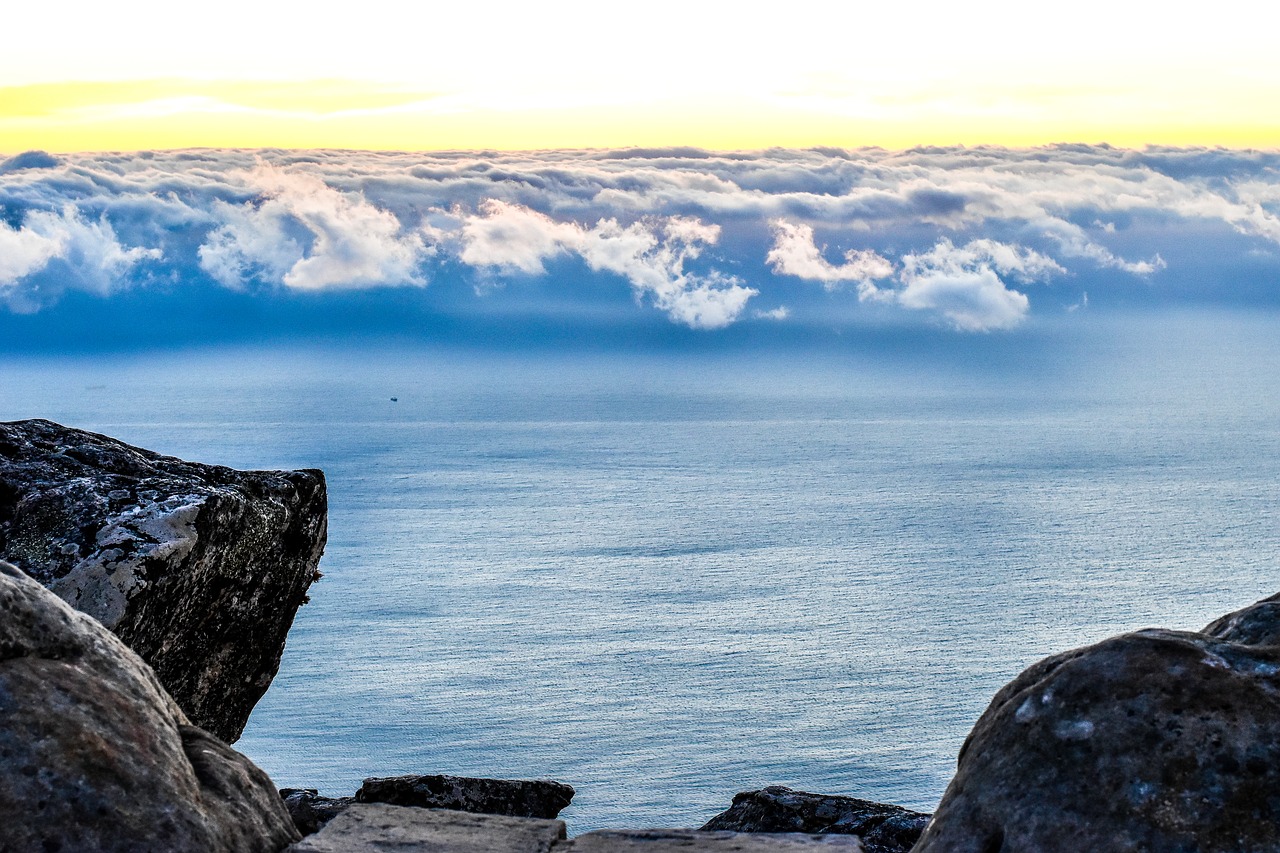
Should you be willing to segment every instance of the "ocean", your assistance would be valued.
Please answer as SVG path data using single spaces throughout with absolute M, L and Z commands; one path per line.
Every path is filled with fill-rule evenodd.
M 735 792 L 776 784 L 932 809 L 946 786 L 961 742 L 996 690 L 1039 657 L 1149 625 L 1192 629 L 1280 588 L 1280 318 L 1267 314 L 1197 312 L 1143 317 L 1086 317 L 1007 334 L 828 342 L 819 347 L 476 351 L 424 342 L 276 343 L 113 354 L 0 356 L 0 419 L 44 417 L 184 458 L 245 468 L 321 467 L 328 475 L 331 513 L 324 574 L 295 623 L 280 672 L 237 745 L 278 783 L 349 796 L 365 776 L 424 773 L 559 779 L 579 790 L 564 816 L 572 834 L 601 827 L 697 826 L 728 806 Z

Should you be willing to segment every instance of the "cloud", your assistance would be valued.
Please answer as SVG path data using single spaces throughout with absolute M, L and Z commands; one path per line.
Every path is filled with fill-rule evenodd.
M 126 248 L 120 243 L 112 226 L 106 219 L 86 220 L 73 205 L 69 205 L 60 211 L 30 211 L 19 229 L 0 221 L 0 296 L 12 310 L 22 313 L 33 312 L 58 299 L 66 289 L 77 289 L 105 296 L 128 284 L 127 275 L 141 260 L 162 258 L 161 250 L 138 247 Z
M 1030 283 L 1064 271 L 1054 260 L 1031 250 L 985 239 L 976 240 L 959 247 L 944 239 L 927 252 L 903 256 L 898 288 L 867 290 L 859 294 L 864 298 L 892 301 L 908 309 L 928 311 L 942 315 L 953 327 L 961 331 L 980 332 L 1011 328 L 1022 322 L 1031 306 L 1026 294 L 1007 287 L 1000 275 L 1009 276 Z
M 1046 307 L 1059 314 L 1087 288 L 1096 315 L 1121 294 L 1125 299 L 1280 304 L 1280 294 L 1260 283 L 1280 276 L 1280 152 L 1063 145 L 1021 150 L 996 147 L 719 152 L 696 149 L 513 152 L 189 151 L 62 155 L 28 152 L 0 163 L 0 301 L 11 310 L 42 310 L 70 289 L 100 294 L 151 288 L 168 300 L 219 284 L 268 301 L 283 291 L 331 292 L 414 286 L 404 298 L 443 311 L 500 312 L 586 305 L 631 323 L 621 312 L 658 311 L 674 323 L 708 331 L 773 312 L 750 310 L 757 303 L 789 306 L 789 323 L 823 314 L 851 322 L 880 322 L 894 314 L 965 331 L 999 331 Z M 1072 295 L 1035 285 L 1058 275 L 1071 277 Z M 619 278 L 629 286 L 636 305 L 600 296 L 618 290 Z M 526 288 L 490 286 L 519 279 L 538 279 Z M 796 278 L 822 287 L 796 287 Z
M 765 259 L 775 273 L 821 282 L 828 291 L 835 290 L 844 282 L 867 282 L 892 276 L 894 270 L 893 263 L 870 250 L 849 250 L 844 253 L 844 263 L 838 266 L 832 264 L 822 256 L 822 251 L 815 244 L 813 227 L 803 224 L 793 224 L 777 218 L 771 223 L 775 236 L 773 245 Z
M 280 284 L 293 289 L 313 291 L 425 283 L 418 271 L 418 263 L 427 250 L 421 235 L 405 232 L 395 215 L 368 202 L 361 196 L 339 192 L 314 176 L 282 170 L 263 163 L 243 176 L 246 182 L 261 193 L 260 198 L 236 205 L 215 201 L 212 211 L 221 224 L 198 250 L 200 267 L 221 284 L 238 288 L 255 279 Z
M 958 248 L 945 238 L 927 252 L 903 255 L 899 272 L 890 261 L 870 250 L 847 250 L 844 263 L 838 267 L 825 260 L 815 243 L 812 227 L 775 220 L 772 225 L 776 239 L 766 259 L 775 272 L 821 282 L 830 292 L 846 281 L 857 282 L 858 299 L 940 314 L 957 330 L 972 332 L 1011 328 L 1021 322 L 1031 306 L 1025 294 L 1007 287 L 1000 276 L 1009 276 L 1028 283 L 1066 272 L 1054 259 L 1032 250 L 987 239 L 974 240 Z M 891 283 L 881 287 L 872 280 L 892 279 Z
M 1148 276 L 1165 268 L 1166 264 L 1158 253 L 1147 261 L 1127 261 L 1115 255 L 1102 246 L 1089 239 L 1082 228 L 1072 223 L 1055 219 L 1044 222 L 1041 227 L 1045 236 L 1056 243 L 1061 253 L 1066 257 L 1085 258 L 1093 261 L 1100 267 L 1117 269 L 1139 276 Z M 1103 230 L 1109 233 L 1114 233 L 1114 225 L 1110 229 L 1103 225 Z
M 59 160 L 46 152 L 37 150 L 24 152 L 0 162 L 0 174 L 29 169 L 45 169 L 54 168 L 59 165 Z
M 670 217 L 623 226 L 615 218 L 602 219 L 589 228 L 576 223 L 557 222 L 545 215 L 518 205 L 492 200 L 482 205 L 480 214 L 466 218 L 461 229 L 463 247 L 458 256 L 463 264 L 529 275 L 545 273 L 544 261 L 557 255 L 571 253 L 580 257 L 592 271 L 613 273 L 629 281 L 638 299 L 648 299 L 674 321 L 696 329 L 718 329 L 735 322 L 756 290 L 745 286 L 736 278 L 713 270 L 702 275 L 686 271 L 686 264 L 719 239 L 720 228 L 688 217 Z
M 65 249 L 65 241 L 61 235 L 46 233 L 50 230 L 43 223 L 48 214 L 36 214 L 20 229 L 13 228 L 5 223 L 0 223 L 0 289 L 13 287 L 22 278 L 45 267 L 51 259 L 62 254 Z
M 791 316 L 791 310 L 786 306 L 780 306 L 770 310 L 757 310 L 752 314 L 755 318 L 764 320 L 783 321 L 787 319 Z
M 462 249 L 458 258 L 464 263 L 474 267 L 486 267 L 509 273 L 536 275 L 545 273 L 544 261 L 567 251 L 581 241 L 582 229 L 572 224 L 556 223 L 547 216 L 525 207 L 490 198 L 480 206 L 481 214 L 467 217 L 461 228 Z

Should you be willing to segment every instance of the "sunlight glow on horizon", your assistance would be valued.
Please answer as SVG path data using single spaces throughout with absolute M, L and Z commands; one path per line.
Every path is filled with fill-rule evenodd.
M 462 7 L 427 10 L 368 0 L 357 18 L 306 14 L 271 3 L 227 0 L 214 17 L 150 0 L 128 0 L 114 7 L 73 2 L 74 29 L 58 30 L 30 5 L 13 11 L 12 32 L 28 33 L 0 55 L 0 154 L 38 148 L 56 152 L 212 147 L 350 148 L 396 150 L 586 148 L 685 145 L 714 149 L 819 146 L 904 148 L 922 144 L 1027 146 L 1063 142 L 1280 147 L 1280 120 L 1268 106 L 1280 102 L 1280 78 L 1268 43 L 1278 12 L 1258 3 L 1223 0 L 1211 20 L 1171 14 L 1158 20 L 1132 3 L 1080 0 L 1067 15 L 1004 0 L 983 0 L 961 9 L 952 4 L 865 9 L 819 0 L 793 0 L 785 14 L 726 13 L 720 3 L 656 0 L 641 15 L 574 0 L 555 0 L 538 6 L 498 1 L 481 21 Z
M 114 83 L 58 84 L 0 89 L 0 154 L 40 148 L 57 153 L 207 147 L 240 148 L 335 148 L 391 150 L 604 148 L 689 145 L 715 150 L 813 146 L 907 148 L 921 144 L 1033 146 L 1064 142 L 1108 143 L 1128 148 L 1152 144 L 1280 148 L 1280 117 L 1256 111 L 1251 97 L 1215 99 L 1207 92 L 1193 112 L 1185 99 L 1153 104 L 1148 93 L 1145 112 L 1135 113 L 1126 97 L 1067 92 L 988 94 L 984 100 L 964 95 L 863 99 L 810 95 L 635 100 L 626 104 L 584 96 L 536 101 L 442 95 L 342 81 L 271 83 L 163 80 Z

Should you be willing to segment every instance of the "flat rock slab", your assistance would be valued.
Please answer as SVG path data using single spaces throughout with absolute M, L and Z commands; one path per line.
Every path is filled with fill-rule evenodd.
M 321 471 L 247 472 L 166 457 L 101 435 L 64 427 L 44 419 L 0 423 L 0 554 L 76 608 L 100 621 L 149 663 L 171 696 L 195 723 L 230 743 L 238 738 L 251 711 L 277 672 L 287 633 L 316 573 L 326 537 L 327 509 L 325 481 Z
M 454 811 L 359 803 L 351 805 L 316 833 L 289 847 L 287 853 L 492 853 L 682 853 L 821 853 L 825 851 L 864 853 L 860 840 L 852 836 L 787 834 L 776 835 L 702 831 L 689 829 L 613 830 L 591 832 L 567 841 L 563 821 L 521 818 Z
M 512 817 L 455 811 L 357 803 L 350 806 L 324 826 L 320 831 L 287 848 L 288 853 L 417 853 L 548 853 L 567 835 L 563 821 Z
M 548 780 L 507 780 L 437 775 L 410 775 L 394 777 L 376 777 L 365 779 L 354 798 L 360 802 L 444 809 L 509 816 L 553 819 L 571 802 L 575 792 L 571 786 Z
M 846 853 L 863 853 L 864 847 L 859 839 L 853 836 L 793 834 L 762 834 L 681 829 L 628 831 L 608 830 L 592 832 L 577 837 L 567 844 L 555 848 L 556 853 L 696 853 L 796 853 L 831 851 Z
M 814 794 L 775 785 L 759 790 L 744 792 L 735 796 L 729 809 L 711 819 L 702 829 L 743 832 L 837 834 L 857 836 L 862 839 L 868 853 L 905 853 L 915 845 L 931 816 L 890 805 L 845 796 Z

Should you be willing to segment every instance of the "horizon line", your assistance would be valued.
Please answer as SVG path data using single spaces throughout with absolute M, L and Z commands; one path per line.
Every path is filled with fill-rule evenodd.
M 79 149 L 60 149 L 51 145 L 12 149 L 0 148 L 0 164 L 29 155 L 92 157 L 123 154 L 173 154 L 189 152 L 316 152 L 338 154 L 482 154 L 609 153 L 635 151 L 679 159 L 682 154 L 735 155 L 759 155 L 774 151 L 840 152 L 853 153 L 863 151 L 884 153 L 889 155 L 984 150 L 1012 152 L 1045 151 L 1079 148 L 1125 152 L 1172 151 L 1182 152 L 1199 150 L 1232 152 L 1280 153 L 1280 145 L 1240 145 L 1205 143 L 1184 144 L 1153 142 L 1131 145 L 1076 139 L 1060 139 L 1032 144 L 1010 144 L 995 142 L 918 143 L 900 147 L 872 144 L 848 145 L 826 144 L 719 147 L 690 144 L 638 144 L 529 147 L 491 145 L 472 147 L 384 147 L 249 145 L 179 145 L 163 147 Z

